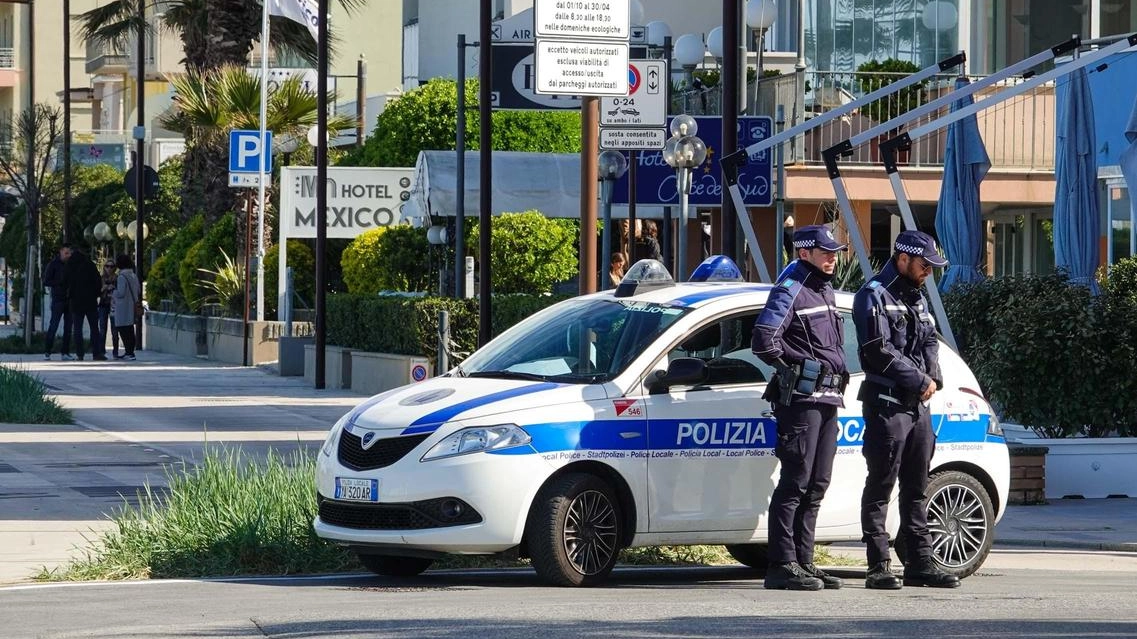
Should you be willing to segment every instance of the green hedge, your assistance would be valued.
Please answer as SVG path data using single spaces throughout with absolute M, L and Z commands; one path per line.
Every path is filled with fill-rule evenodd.
M 423 356 L 433 359 L 437 356 L 437 320 L 439 311 L 448 310 L 451 335 L 451 363 L 458 363 L 476 348 L 479 309 L 477 300 L 430 297 L 386 296 L 370 296 L 350 294 L 329 295 L 327 302 L 327 343 L 364 351 Z M 532 314 L 566 298 L 550 296 L 502 295 L 493 298 L 491 328 L 495 336 Z
M 1072 283 L 1064 274 L 1004 277 L 956 287 L 945 296 L 945 304 L 963 355 L 988 396 L 1006 420 L 1020 423 L 1047 437 L 1122 435 L 1137 435 L 1137 261 L 1127 259 L 1114 267 L 1108 279 L 1103 278 L 1101 295 L 1094 297 L 1086 288 Z

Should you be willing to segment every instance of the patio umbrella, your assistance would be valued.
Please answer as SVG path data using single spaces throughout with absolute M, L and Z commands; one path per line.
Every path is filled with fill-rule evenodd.
M 1119 164 L 1130 194 L 1130 216 L 1131 226 L 1137 226 L 1137 191 L 1137 101 L 1134 106 L 1125 129 L 1125 137 L 1130 144 L 1121 154 L 1119 158 Z
M 1094 274 L 1098 266 L 1100 229 L 1097 186 L 1096 138 L 1092 100 L 1086 70 L 1079 69 L 1068 76 L 1068 80 L 1059 84 L 1056 96 L 1056 159 L 1055 163 L 1056 185 L 1053 224 L 1055 259 L 1056 266 L 1067 271 L 1072 281 L 1088 286 L 1093 292 L 1097 292 Z
M 950 264 L 943 276 L 941 288 L 946 291 L 956 283 L 982 280 L 983 276 L 977 268 L 983 256 L 985 242 L 979 193 L 980 185 L 991 165 L 989 157 L 980 134 L 976 115 L 949 124 L 946 135 L 943 178 L 935 222 L 936 232 Z M 972 105 L 974 99 L 969 95 L 952 103 L 952 112 Z M 959 77 L 956 83 L 956 91 L 970 83 L 967 77 Z

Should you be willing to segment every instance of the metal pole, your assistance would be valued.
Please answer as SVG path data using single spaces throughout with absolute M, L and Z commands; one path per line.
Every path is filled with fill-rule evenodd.
M 438 346 L 436 374 L 439 375 L 445 374 L 449 369 L 449 364 L 448 355 L 450 339 L 449 316 L 448 311 L 440 310 L 438 317 Z
M 252 229 L 253 203 L 251 197 L 246 197 L 246 233 L 244 250 L 245 256 L 243 314 L 243 357 L 242 361 L 244 366 L 250 366 L 249 355 L 250 288 L 250 269 L 252 241 L 251 242 Z
M 636 204 L 637 170 L 638 155 L 636 151 L 629 151 L 628 187 L 629 191 L 628 204 L 628 254 L 626 257 L 626 262 L 630 268 L 635 259 L 636 225 Z
M 269 3 L 265 0 L 262 4 L 260 79 L 259 132 L 258 194 L 257 205 L 257 239 L 256 292 L 256 317 L 259 322 L 265 319 L 264 307 L 264 222 L 266 198 L 266 163 L 272 151 L 266 141 L 268 85 L 268 47 L 270 36 Z M 246 270 L 246 279 L 250 271 Z M 248 301 L 246 295 L 246 306 Z
M 723 42 L 723 67 L 720 75 L 722 88 L 721 105 L 722 118 L 721 151 L 720 157 L 727 157 L 738 150 L 738 106 L 740 93 L 739 78 L 739 68 L 745 69 L 745 65 L 740 62 L 740 12 L 743 3 L 739 0 L 722 0 Z M 721 253 L 736 261 L 735 253 L 737 216 L 745 214 L 743 210 L 736 211 L 730 195 L 724 190 L 721 196 L 720 237 Z M 682 216 L 685 224 L 686 215 Z
M 688 218 L 690 170 L 684 167 L 677 169 L 677 178 L 679 183 L 680 205 L 680 216 L 678 226 L 678 240 L 677 263 L 674 270 L 674 279 L 681 282 L 685 279 L 687 259 L 687 226 Z
M 784 247 L 783 232 L 785 221 L 785 180 L 784 145 L 777 145 L 776 150 L 777 178 L 776 211 L 777 225 L 775 232 L 775 273 L 781 273 L 783 266 Z M 778 104 L 776 108 L 776 128 L 779 133 L 784 129 L 785 121 L 785 112 L 784 105 Z
M 326 389 L 326 293 L 327 259 L 326 251 L 327 235 L 327 173 L 328 155 L 327 142 L 328 108 L 327 104 L 328 80 L 328 0 L 318 0 L 317 75 L 317 96 L 318 102 L 316 163 L 317 167 L 316 240 L 315 262 L 316 266 L 315 317 L 314 353 L 315 357 L 315 376 L 314 385 L 316 389 Z
M 597 224 L 596 214 L 598 177 L 597 159 L 598 143 L 599 97 L 587 96 L 582 99 L 581 112 L 581 193 L 580 206 L 581 214 L 580 237 L 580 274 L 579 289 L 580 295 L 597 292 L 596 228 Z
M 136 223 L 135 246 L 136 274 L 142 291 L 145 278 L 144 263 L 145 173 L 144 169 L 145 165 L 145 14 L 146 0 L 138 0 L 138 9 L 139 27 L 137 35 L 137 111 L 135 132 L 136 144 L 135 182 L 136 194 Z M 143 348 L 143 319 L 140 314 L 135 320 L 136 343 L 138 348 Z
M 290 267 L 286 269 L 285 282 L 285 298 L 278 312 L 284 324 L 284 336 L 289 337 L 293 337 L 293 303 L 292 298 L 294 289 L 293 274 L 293 269 Z
M 673 257 L 674 253 L 672 226 L 672 207 L 665 205 L 662 228 L 660 235 L 661 248 L 664 265 L 669 271 L 673 271 L 674 265 Z M 669 115 L 672 110 L 672 93 L 671 72 L 672 50 L 673 42 L 671 36 L 665 36 L 663 46 L 666 69 L 664 88 L 666 95 L 666 110 Z
M 70 212 L 72 183 L 71 172 L 71 102 L 70 89 L 71 85 L 70 0 L 63 0 L 62 8 L 63 12 L 63 138 L 62 142 L 64 195 L 62 213 L 62 242 L 69 242 Z
M 366 133 L 366 91 L 367 63 L 364 55 L 360 54 L 357 64 L 357 92 L 356 96 L 357 110 L 356 142 L 358 147 L 362 147 L 365 141 Z
M 457 158 L 456 169 L 456 190 L 457 194 L 455 212 L 455 298 L 462 299 L 465 295 L 464 260 L 465 214 L 464 200 L 465 196 L 466 100 L 465 95 L 466 67 L 465 60 L 466 38 L 465 34 L 458 34 L 457 39 L 458 56 L 457 61 L 457 98 L 456 151 Z
M 479 231 L 479 251 L 481 260 L 478 345 L 482 346 L 492 339 L 492 277 L 491 240 L 492 218 L 492 66 L 492 20 L 494 3 L 490 0 L 480 0 L 479 31 L 479 144 L 480 194 Z
M 599 290 L 606 290 L 610 289 L 609 274 L 611 267 L 612 238 L 613 236 L 611 210 L 614 186 L 614 181 L 610 179 L 604 179 L 601 184 L 601 196 L 603 223 L 602 236 L 602 269 L 600 275 L 600 281 Z
M 35 258 L 37 241 L 36 225 L 38 204 L 34 204 L 38 198 L 33 172 L 35 164 L 34 126 L 31 131 L 24 132 L 30 138 L 26 141 L 25 174 L 25 200 L 27 236 L 27 249 L 25 269 L 24 324 L 25 347 L 30 347 L 34 326 L 35 282 L 40 270 Z M 29 48 L 27 82 L 29 114 L 33 124 L 38 124 L 38 120 L 35 116 L 35 44 L 34 3 L 28 3 L 28 44 Z M 45 319 L 49 313 L 42 312 Z M 65 345 L 70 337 L 65 336 Z

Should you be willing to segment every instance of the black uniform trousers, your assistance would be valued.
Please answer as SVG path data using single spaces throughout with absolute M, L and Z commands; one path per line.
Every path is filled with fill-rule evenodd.
M 876 403 L 864 402 L 863 407 L 864 422 L 863 450 L 868 472 L 861 504 L 862 541 L 867 544 L 867 559 L 870 566 L 889 559 L 888 535 L 886 521 L 889 500 L 898 479 L 900 484 L 899 497 L 900 533 L 905 536 L 907 560 L 919 557 L 930 557 L 932 552 L 925 507 L 930 461 L 934 453 L 935 437 L 931 427 L 929 410 L 921 402 L 914 409 L 886 402 Z
M 830 483 L 838 437 L 837 416 L 838 406 L 812 402 L 796 402 L 788 406 L 776 406 L 774 412 L 777 423 L 777 441 L 774 452 L 781 463 L 780 479 L 772 494 L 768 520 L 768 558 L 772 565 L 793 562 L 809 563 L 813 561 L 814 531 L 820 504 Z

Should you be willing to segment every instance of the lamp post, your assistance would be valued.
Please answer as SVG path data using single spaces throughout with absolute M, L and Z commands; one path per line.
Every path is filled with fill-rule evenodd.
M 952 3 L 941 0 L 932 0 L 926 4 L 921 14 L 921 21 L 924 27 L 934 34 L 934 52 L 929 58 L 933 60 L 939 59 L 940 51 L 939 46 L 940 34 L 948 32 L 955 27 L 958 21 L 958 11 Z
M 653 53 L 658 53 L 667 59 L 667 54 L 665 44 L 665 40 L 672 37 L 672 31 L 667 23 L 660 21 L 653 21 L 645 25 L 647 43 Z
M 613 232 L 611 214 L 612 201 L 615 182 L 622 177 L 628 168 L 628 161 L 620 151 L 607 150 L 599 154 L 598 161 L 598 179 L 601 184 L 601 197 L 603 226 L 602 233 L 602 262 L 603 268 L 600 275 L 600 290 L 607 290 L 610 286 L 608 275 L 611 269 L 612 241 Z
M 756 56 L 756 76 L 753 97 L 751 104 L 752 114 L 758 115 L 758 86 L 762 76 L 762 58 L 764 47 L 764 38 L 766 30 L 773 24 L 777 16 L 777 6 L 775 0 L 748 0 L 745 9 L 747 26 L 752 30 L 757 32 L 757 37 L 755 42 Z
M 664 146 L 663 156 L 666 163 L 677 171 L 677 188 L 680 200 L 680 217 L 678 227 L 678 255 L 674 273 L 675 281 L 682 281 L 685 276 L 686 265 L 687 233 L 691 169 L 700 165 L 706 158 L 707 150 L 703 141 L 696 135 L 698 128 L 695 119 L 689 115 L 683 114 L 674 118 L 670 126 L 671 137 Z
M 677 39 L 674 44 L 674 56 L 684 70 L 686 89 L 684 93 L 684 111 L 689 110 L 690 106 L 688 101 L 693 83 L 693 73 L 697 66 L 703 62 L 705 54 L 705 48 L 701 37 L 697 34 L 684 34 Z

